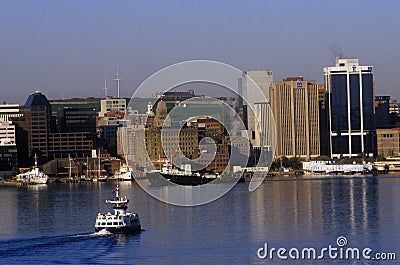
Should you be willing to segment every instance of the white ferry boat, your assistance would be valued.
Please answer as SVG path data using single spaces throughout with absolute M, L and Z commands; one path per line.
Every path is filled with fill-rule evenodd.
M 35 153 L 35 167 L 30 171 L 19 174 L 16 176 L 16 180 L 20 182 L 27 182 L 30 184 L 47 184 L 49 179 L 47 175 L 40 171 L 38 166 L 37 163 L 37 157 Z
M 126 212 L 128 207 L 129 199 L 126 197 L 123 198 L 119 196 L 119 188 L 118 184 L 115 191 L 116 195 L 115 200 L 106 200 L 106 203 L 113 204 L 114 213 L 98 213 L 96 220 L 95 227 L 95 231 L 97 232 L 102 230 L 106 230 L 112 233 L 123 234 L 130 234 L 137 233 L 141 232 L 141 226 L 138 213 L 130 213 Z

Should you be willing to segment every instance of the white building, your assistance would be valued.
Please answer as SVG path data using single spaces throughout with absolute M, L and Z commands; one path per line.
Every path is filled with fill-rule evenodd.
M 126 99 L 120 98 L 109 98 L 105 99 L 102 99 L 100 105 L 101 109 L 100 107 L 99 117 L 104 117 L 106 113 L 117 110 L 123 112 L 127 111 L 126 110 Z
M 258 118 L 255 128 L 255 133 L 254 146 L 259 147 L 266 147 L 270 151 L 275 149 L 276 138 L 275 125 L 273 114 L 271 109 L 269 103 L 265 102 L 260 103 L 256 102 L 254 105 L 254 109 L 256 113 L 256 117 Z
M 242 76 L 238 81 L 238 90 L 239 94 L 245 98 L 247 102 L 245 102 L 241 97 L 239 100 L 239 108 L 242 109 L 243 107 L 243 117 L 245 124 L 247 123 L 248 134 L 252 144 L 256 147 L 260 147 L 260 137 L 255 135 L 259 134 L 259 128 L 258 128 L 260 120 L 263 120 L 262 117 L 255 117 L 255 112 L 257 112 L 255 105 L 256 103 L 261 104 L 269 102 L 269 90 L 273 83 L 273 75 L 272 71 L 268 70 L 259 70 L 257 71 L 245 71 Z M 267 135 L 266 131 L 263 135 Z M 262 115 L 265 117 L 267 115 Z
M 272 88 L 273 82 L 273 72 L 270 70 L 253 70 L 251 71 L 245 71 L 244 74 L 245 75 L 251 78 L 260 88 L 264 95 L 268 100 L 269 97 L 269 90 L 271 86 Z
M 302 162 L 303 166 L 303 170 L 313 173 L 361 173 L 365 171 L 371 171 L 374 165 L 370 164 L 336 164 L 329 161 L 311 161 L 309 162 Z
M 12 117 L 19 117 L 23 115 L 24 114 L 20 113 L 19 104 L 0 104 L 0 122 L 3 121 L 7 122 L 11 120 L 9 119 Z
M 144 125 L 130 125 L 118 128 L 117 137 L 117 146 L 118 154 L 122 156 L 123 155 L 128 163 L 129 166 L 132 167 L 138 166 L 139 167 L 146 167 L 150 162 L 148 158 L 145 141 L 145 132 Z
M 15 125 L 12 125 L 11 122 L 0 122 L 0 140 L 3 144 L 14 145 L 16 144 L 16 140 Z

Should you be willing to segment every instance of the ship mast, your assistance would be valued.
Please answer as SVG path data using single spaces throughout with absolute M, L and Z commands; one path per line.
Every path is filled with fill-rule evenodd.
M 119 186 L 118 183 L 115 191 L 116 193 L 116 198 L 119 199 Z
M 70 181 L 72 177 L 72 167 L 73 169 L 72 164 L 72 160 L 70 155 L 69 153 L 68 158 L 69 166 L 64 168 L 68 168 L 68 175 Z
M 100 175 L 101 171 L 101 160 L 100 155 L 100 151 L 99 149 L 98 160 L 98 178 L 99 178 L 101 174 Z
M 102 88 L 105 92 L 105 98 L 108 98 L 107 90 L 109 89 L 107 86 L 107 79 L 105 75 L 104 80 L 104 87 Z
M 117 81 L 117 98 L 120 98 L 120 82 L 121 80 L 119 72 L 119 67 L 117 64 L 116 75 L 116 76 L 114 80 Z
M 106 200 L 106 203 L 109 203 L 113 205 L 113 208 L 115 212 L 115 215 L 124 214 L 128 207 L 129 199 L 125 197 L 126 198 L 120 198 L 119 195 L 119 186 L 117 183 L 117 186 L 115 190 L 116 196 L 114 200 Z
M 89 170 L 89 159 L 87 155 L 86 159 L 87 157 L 86 161 L 87 159 L 86 164 L 86 177 L 90 176 L 88 174 L 90 173 L 88 172 Z

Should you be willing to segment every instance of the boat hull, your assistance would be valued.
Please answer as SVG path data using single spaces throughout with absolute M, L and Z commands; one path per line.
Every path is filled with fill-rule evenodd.
M 97 227 L 96 226 L 95 231 L 98 232 L 102 230 L 105 230 L 111 233 L 116 234 L 136 234 L 141 232 L 141 226 L 139 225 L 135 225 L 131 226 L 115 227 Z
M 214 178 L 208 178 L 200 176 L 187 176 L 169 175 L 163 175 L 164 178 L 169 178 L 171 182 L 172 182 L 179 185 L 192 186 L 207 184 L 208 183 L 216 179 Z
M 152 172 L 147 174 L 147 176 L 151 184 L 152 185 L 157 186 L 161 186 L 174 185 L 171 183 L 174 183 L 178 185 L 190 186 L 194 186 L 206 184 L 216 179 L 217 178 L 209 178 L 202 176 L 197 176 L 191 175 L 187 176 L 183 175 L 177 175 L 165 174 L 158 172 Z

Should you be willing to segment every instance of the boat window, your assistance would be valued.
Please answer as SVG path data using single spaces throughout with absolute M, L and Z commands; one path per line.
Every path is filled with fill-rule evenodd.
M 119 222 L 119 225 L 122 226 L 124 224 L 121 222 Z
M 103 222 L 103 223 L 100 224 L 103 226 L 105 226 L 107 224 Z
M 118 225 L 118 222 L 113 222 L 113 225 Z

